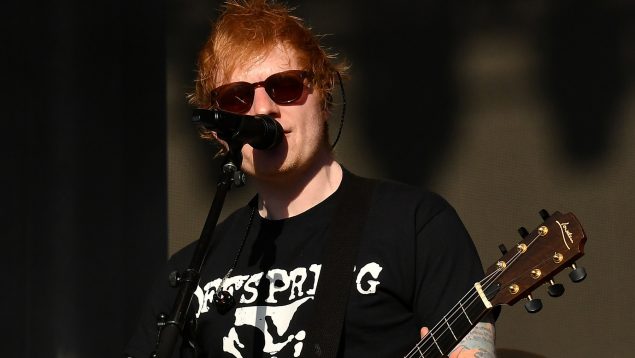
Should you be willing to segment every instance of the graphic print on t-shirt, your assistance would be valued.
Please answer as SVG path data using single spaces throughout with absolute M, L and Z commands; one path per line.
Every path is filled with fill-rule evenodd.
M 314 264 L 307 267 L 299 267 L 292 270 L 273 269 L 251 275 L 241 275 L 228 277 L 223 284 L 223 288 L 231 293 L 237 301 L 233 324 L 222 338 L 223 351 L 236 358 L 244 358 L 241 352 L 249 342 L 240 335 L 241 330 L 246 328 L 252 330 L 256 328 L 262 333 L 264 342 L 262 350 L 265 356 L 274 358 L 281 351 L 291 352 L 295 358 L 301 356 L 304 341 L 306 337 L 305 327 L 291 331 L 289 328 L 297 312 L 305 304 L 314 300 L 322 265 Z M 364 265 L 358 272 L 356 278 L 357 291 L 361 294 L 368 295 L 376 292 L 376 287 L 380 284 L 378 280 L 382 267 L 375 262 Z M 222 279 L 217 278 L 200 287 L 195 292 L 198 302 L 197 318 L 209 311 L 215 292 L 219 289 Z

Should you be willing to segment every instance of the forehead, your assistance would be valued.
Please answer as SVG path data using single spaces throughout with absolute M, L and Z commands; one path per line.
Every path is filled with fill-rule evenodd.
M 230 82 L 239 81 L 243 81 L 254 82 L 263 80 L 270 75 L 279 72 L 292 69 L 301 69 L 296 55 L 294 51 L 282 45 L 277 45 L 264 55 L 256 58 L 243 65 L 238 65 L 230 78 Z

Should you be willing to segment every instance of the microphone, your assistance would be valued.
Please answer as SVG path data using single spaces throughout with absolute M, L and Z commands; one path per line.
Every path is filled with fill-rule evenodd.
M 263 115 L 258 115 L 254 116 L 237 114 L 216 109 L 204 110 L 206 109 L 195 109 L 193 113 L 192 122 L 202 126 L 217 133 L 218 137 L 230 143 L 237 143 L 242 146 L 246 143 L 257 149 L 265 150 L 274 148 L 282 141 L 283 133 L 282 127 L 276 120 L 269 116 Z

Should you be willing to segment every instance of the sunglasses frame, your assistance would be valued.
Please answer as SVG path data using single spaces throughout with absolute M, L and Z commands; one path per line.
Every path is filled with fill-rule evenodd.
M 305 80 L 310 80 L 311 76 L 309 72 L 304 70 L 287 70 L 270 75 L 265 80 L 253 83 L 242 81 L 233 82 L 214 88 L 210 93 L 210 99 L 213 107 L 221 110 L 225 110 L 236 113 L 247 113 L 253 104 L 254 97 L 256 88 L 263 87 L 271 99 L 277 104 L 285 105 L 293 103 L 302 97 L 305 86 L 310 87 L 310 83 L 305 84 Z M 298 92 L 293 94 L 290 98 L 278 99 L 276 95 L 276 83 L 271 81 L 284 80 L 290 78 L 297 79 L 299 84 Z M 220 99 L 232 89 L 235 91 L 239 89 L 244 92 L 245 96 L 236 97 L 236 99 L 243 103 L 246 109 L 240 108 L 240 111 L 234 109 L 230 110 L 221 106 Z

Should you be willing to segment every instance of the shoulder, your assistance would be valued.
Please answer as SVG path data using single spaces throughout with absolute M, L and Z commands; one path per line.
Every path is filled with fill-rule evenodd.
M 416 205 L 420 208 L 436 212 L 451 208 L 449 202 L 440 194 L 426 188 L 386 179 L 375 179 L 376 185 L 376 191 L 375 195 L 382 199 L 394 202 L 401 202 L 405 204 L 409 204 Z
M 451 204 L 440 194 L 425 187 L 418 186 L 388 179 L 363 177 L 346 171 L 346 175 L 348 180 L 366 181 L 374 185 L 372 204 L 373 208 L 387 212 L 394 212 L 403 215 L 414 214 L 417 220 L 426 222 L 432 219 L 441 213 L 448 212 L 452 214 L 456 213 Z

